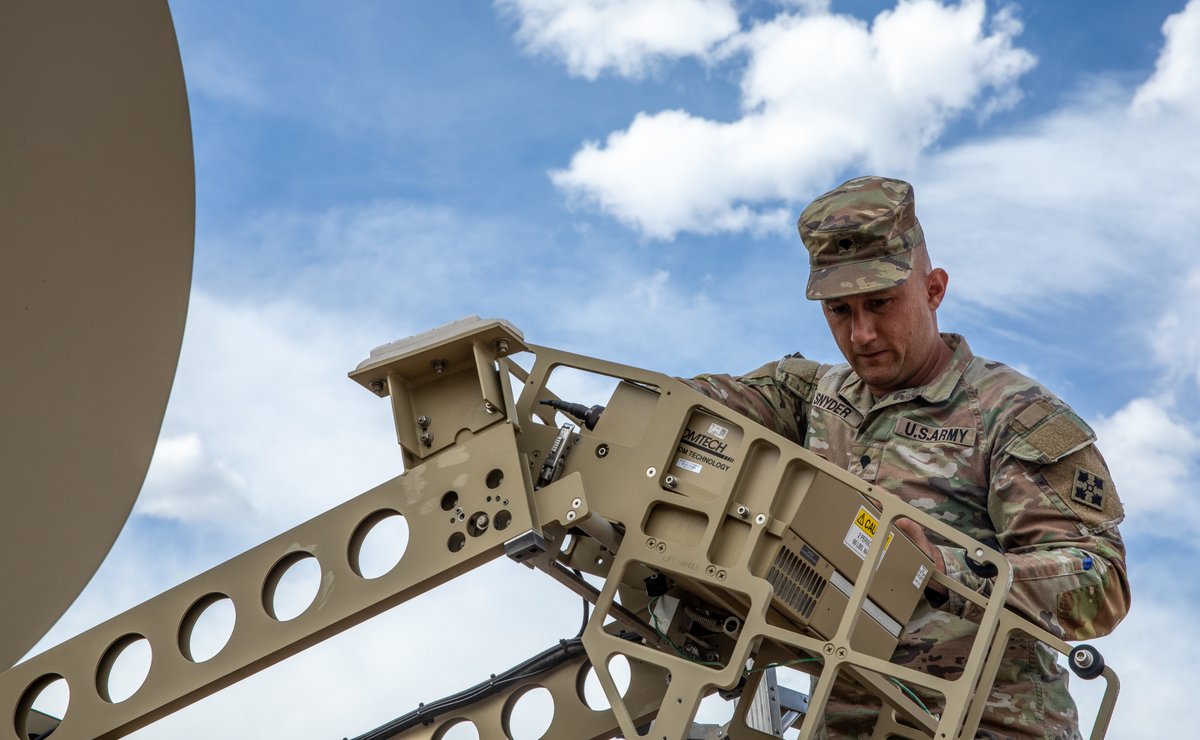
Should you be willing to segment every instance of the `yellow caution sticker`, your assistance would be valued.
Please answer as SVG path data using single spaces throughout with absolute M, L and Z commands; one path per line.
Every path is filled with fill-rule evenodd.
M 857 554 L 860 559 L 865 559 L 871 543 L 878 528 L 878 519 L 864 507 L 860 507 L 843 541 L 846 546 Z
M 854 523 L 865 533 L 873 539 L 878 527 L 878 520 L 864 507 L 860 507 Z

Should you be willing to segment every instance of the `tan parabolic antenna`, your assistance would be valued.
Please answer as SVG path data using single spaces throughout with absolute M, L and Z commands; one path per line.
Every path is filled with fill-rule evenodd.
M 63 613 L 95 572 L 127 518 L 143 482 L 160 428 L 180 349 L 190 285 L 194 228 L 194 174 L 190 125 L 180 57 L 166 1 L 0 0 L 0 605 L 0 671 L 18 661 Z

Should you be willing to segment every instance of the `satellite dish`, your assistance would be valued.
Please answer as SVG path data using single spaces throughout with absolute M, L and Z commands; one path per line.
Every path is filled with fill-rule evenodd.
M 181 63 L 167 2 L 0 1 L 0 344 L 0 602 L 0 671 L 22 657 L 63 613 L 98 568 L 127 518 L 143 482 L 160 429 L 180 349 L 189 293 L 194 233 L 194 176 L 190 125 Z

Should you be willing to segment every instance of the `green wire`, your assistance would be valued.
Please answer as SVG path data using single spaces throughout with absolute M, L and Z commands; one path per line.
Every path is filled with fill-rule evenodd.
M 724 667 L 723 663 L 708 661 L 701 661 L 683 651 L 661 630 L 658 617 L 655 613 L 654 608 L 660 597 L 653 597 L 649 603 L 648 610 L 652 625 L 659 637 L 665 642 L 682 658 L 691 662 L 710 667 Z
M 929 715 L 933 717 L 933 714 L 917 695 L 907 686 L 896 678 L 890 677 L 888 678 L 914 701 Z

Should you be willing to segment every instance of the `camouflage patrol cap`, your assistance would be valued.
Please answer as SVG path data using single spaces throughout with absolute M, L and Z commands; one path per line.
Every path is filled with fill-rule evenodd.
M 806 294 L 810 300 L 819 300 L 886 289 L 905 283 L 912 270 L 912 249 L 924 241 L 921 227 L 916 217 L 912 185 L 904 181 L 874 176 L 851 179 L 814 200 L 803 212 L 798 222 L 800 236 L 810 254 L 810 274 Z

